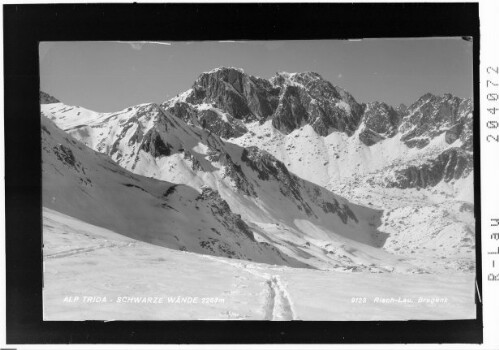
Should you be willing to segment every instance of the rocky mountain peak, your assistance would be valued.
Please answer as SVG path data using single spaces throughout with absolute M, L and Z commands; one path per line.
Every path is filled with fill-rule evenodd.
M 350 135 L 357 129 L 364 107 L 355 100 L 352 95 L 323 78 L 320 74 L 313 72 L 291 73 L 282 72 L 269 79 L 271 83 L 280 89 L 278 106 L 272 120 L 272 125 L 286 135 L 305 124 L 310 124 L 319 135 L 326 136 L 335 131 L 344 132 Z
M 229 114 L 236 119 L 248 122 L 258 120 L 263 120 L 274 113 L 277 102 L 278 90 L 272 87 L 268 81 L 245 74 L 242 69 L 234 68 L 221 67 L 205 73 L 201 74 L 195 82 L 189 95 L 185 98 L 185 102 L 195 105 L 208 104 Z
M 359 139 L 368 146 L 370 146 L 384 139 L 392 137 L 397 133 L 397 129 L 400 122 L 399 113 L 390 106 L 383 102 L 379 102 L 371 102 L 367 104 L 363 117 L 363 128 L 359 135 Z
M 56 103 L 60 103 L 60 101 L 54 97 L 42 91 L 40 91 L 40 104 L 47 104 Z
M 361 126 L 359 137 L 363 143 L 369 146 L 400 133 L 407 146 L 421 148 L 426 146 L 433 138 L 450 129 L 445 139 L 449 144 L 460 138 L 471 149 L 471 120 L 472 102 L 449 94 L 438 96 L 428 92 L 408 107 L 404 105 L 395 108 L 383 102 L 360 103 L 347 91 L 323 78 L 319 73 L 311 71 L 293 73 L 285 72 L 278 72 L 268 80 L 246 74 L 243 69 L 231 67 L 219 67 L 200 75 L 190 90 L 161 105 L 164 109 L 191 125 L 200 126 L 225 139 L 240 137 L 249 131 L 248 123 L 259 121 L 261 124 L 270 119 L 273 127 L 284 134 L 288 134 L 308 123 L 319 136 L 326 136 L 334 132 L 344 133 L 351 137 Z
M 321 75 L 315 72 L 307 71 L 309 72 L 299 72 L 295 73 L 283 72 L 277 72 L 274 76 L 270 78 L 270 82 L 274 85 L 281 86 L 281 87 L 286 84 L 289 85 L 297 84 L 306 85 L 311 82 L 317 80 L 324 80 Z
M 408 111 L 408 107 L 405 104 L 401 103 L 396 109 L 396 110 L 399 114 L 403 116 L 404 115 L 406 115 Z
M 424 95 L 408 108 L 407 114 L 403 119 L 400 130 L 403 135 L 402 139 L 407 146 L 421 148 L 426 146 L 433 139 L 442 133 L 446 133 L 445 138 L 447 143 L 451 144 L 458 139 L 461 139 L 464 149 L 472 149 L 472 105 L 471 100 L 457 97 L 450 94 L 439 96 L 428 93 Z
M 201 74 L 196 80 L 190 90 L 173 99 L 162 104 L 163 108 L 192 125 L 201 125 L 206 124 L 206 128 L 224 138 L 238 137 L 247 132 L 246 123 L 257 121 L 262 123 L 271 118 L 273 127 L 286 134 L 306 124 L 310 124 L 319 135 L 326 136 L 335 131 L 344 132 L 350 135 L 357 129 L 365 106 L 360 104 L 348 92 L 324 79 L 318 72 L 301 72 L 297 73 L 279 72 L 268 80 L 246 74 L 243 69 L 231 67 L 220 67 Z
M 424 101 L 426 102 L 436 97 L 433 93 L 428 92 L 424 94 L 418 99 L 418 103 L 420 101 Z
M 134 125 L 141 125 L 143 129 L 147 125 L 150 127 L 159 123 L 164 123 L 167 117 L 164 112 L 160 105 L 156 103 L 146 103 L 135 106 L 132 106 L 127 108 L 122 111 L 110 115 L 110 119 L 116 119 L 118 125 L 124 128 L 123 132 L 128 132 L 130 128 Z
M 366 112 L 372 110 L 385 110 L 390 108 L 392 107 L 388 106 L 385 102 L 376 101 L 372 101 L 374 102 L 368 102 L 366 105 Z
M 151 102 L 152 103 L 148 103 L 142 104 L 137 106 L 137 110 L 136 112 L 137 114 L 152 113 L 162 113 L 162 111 L 161 107 L 157 103 Z M 132 108 L 134 107 L 129 107 L 129 109 Z
M 230 85 L 239 93 L 243 93 L 242 84 L 243 79 L 247 76 L 242 69 L 235 68 L 229 67 L 220 67 L 207 72 L 202 73 L 196 80 L 194 83 L 193 88 L 197 87 L 202 88 L 216 87 L 218 83 L 222 82 Z
M 221 74 L 236 73 L 245 74 L 244 70 L 242 68 L 234 67 L 228 67 L 222 66 L 213 69 L 207 72 L 203 72 L 201 75 L 201 76 L 205 74 L 211 75 L 212 74 Z

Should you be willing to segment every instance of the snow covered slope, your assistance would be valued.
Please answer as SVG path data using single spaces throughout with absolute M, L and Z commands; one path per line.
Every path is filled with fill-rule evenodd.
M 91 224 L 99 226 L 139 240 L 175 249 L 213 255 L 245 259 L 274 264 L 286 264 L 292 266 L 307 266 L 287 256 L 270 245 L 257 242 L 252 231 L 239 215 L 234 214 L 216 191 L 206 187 L 199 192 L 192 188 L 184 185 L 178 185 L 133 174 L 120 167 L 111 159 L 88 148 L 65 133 L 44 117 L 42 117 L 42 181 L 43 205 Z M 76 242 L 66 242 L 78 251 L 87 249 Z
M 411 275 L 394 274 L 348 273 L 273 266 L 245 261 L 178 251 L 138 241 L 101 227 L 86 223 L 48 208 L 43 209 L 44 237 L 44 280 L 43 297 L 44 320 L 277 320 L 397 320 L 422 319 L 426 320 L 471 319 L 475 317 L 474 291 L 474 275 L 459 273 L 436 275 L 431 274 Z
M 407 264 L 400 264 L 398 259 L 377 248 L 383 245 L 386 236 L 375 228 L 381 224 L 381 211 L 354 204 L 310 182 L 301 179 L 290 173 L 282 163 L 269 154 L 254 147 L 244 148 L 228 142 L 207 130 L 186 123 L 154 104 L 140 105 L 115 114 L 95 114 L 91 119 L 86 116 L 82 120 L 79 108 L 63 106 L 59 104 L 42 104 L 42 112 L 73 136 L 98 151 L 109 154 L 118 164 L 134 173 L 166 181 L 185 184 L 199 190 L 208 187 L 217 191 L 233 212 L 240 214 L 245 221 L 249 223 L 257 240 L 273 245 L 286 254 L 309 265 L 321 268 L 350 269 L 420 271 L 417 267 Z

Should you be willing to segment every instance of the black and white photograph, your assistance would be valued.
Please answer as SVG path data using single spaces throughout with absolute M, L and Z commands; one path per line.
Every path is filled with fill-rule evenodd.
M 5 180 L 4 231 L 0 244 L 0 281 L 0 348 L 48 347 L 101 349 L 206 348 L 341 348 L 496 349 L 498 344 L 499 264 L 498 167 L 499 64 L 497 4 L 489 1 L 442 3 L 169 3 L 165 2 L 89 3 L 6 4 L 2 6 L 4 109 L 0 170 Z
M 475 240 L 473 46 L 473 37 L 404 37 L 331 40 L 129 41 L 43 41 L 39 43 L 43 242 L 43 321 L 186 320 L 349 321 L 459 320 L 476 319 L 476 244 Z

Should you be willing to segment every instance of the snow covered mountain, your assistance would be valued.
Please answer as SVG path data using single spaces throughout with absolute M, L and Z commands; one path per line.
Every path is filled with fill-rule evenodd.
M 201 193 L 185 185 L 178 185 L 133 174 L 120 167 L 105 155 L 93 151 L 59 129 L 42 115 L 42 151 L 43 205 L 49 208 L 97 226 L 118 232 L 134 239 L 180 250 L 274 264 L 301 267 L 307 266 L 287 256 L 270 245 L 257 242 L 251 230 L 239 215 L 233 213 L 227 204 L 216 191 L 209 188 L 203 188 Z M 65 245 L 57 249 L 71 248 L 73 242 L 66 240 Z M 86 247 L 72 247 L 77 250 Z
M 448 95 L 437 97 L 427 93 L 412 105 L 395 108 L 381 102 L 359 103 L 349 93 L 325 80 L 317 73 L 278 73 L 268 80 L 249 75 L 237 68 L 218 68 L 200 75 L 189 90 L 161 104 L 149 103 L 131 107 L 115 113 L 97 113 L 81 107 L 69 106 L 41 94 L 42 114 L 71 136 L 98 152 L 106 154 L 121 167 L 135 174 L 189 187 L 198 194 L 217 193 L 232 212 L 240 215 L 258 242 L 263 242 L 302 264 L 323 269 L 420 272 L 435 269 L 474 269 L 474 255 L 472 101 Z
M 162 104 L 173 114 L 191 123 L 202 122 L 208 112 L 230 122 L 231 111 L 227 106 L 227 96 L 238 94 L 238 109 L 253 113 L 234 120 L 231 125 L 239 125 L 237 133 L 220 134 L 218 127 L 210 130 L 242 146 L 255 146 L 268 152 L 283 162 L 290 172 L 341 195 L 354 202 L 383 210 L 381 230 L 389 235 L 383 248 L 394 253 L 411 253 L 426 249 L 419 264 L 437 258 L 440 264 L 452 250 L 452 259 L 462 260 L 466 269 L 473 269 L 474 262 L 473 171 L 473 118 L 472 101 L 447 94 L 440 96 L 426 94 L 408 107 L 403 105 L 394 108 L 382 102 L 359 103 L 346 91 L 326 81 L 317 73 L 278 73 L 268 80 L 253 77 L 238 69 L 220 68 L 201 75 L 190 90 Z M 414 214 L 402 218 L 387 215 L 402 208 Z M 423 232 L 417 245 L 412 238 L 415 232 Z M 223 84 L 207 84 L 206 81 L 222 81 Z M 425 217 L 418 218 L 417 212 L 427 212 Z M 189 111 L 189 115 L 178 113 L 179 109 Z M 265 108 L 255 109 L 250 106 L 269 106 Z M 446 238 L 444 232 L 455 232 Z
M 347 178 L 360 171 L 365 173 L 381 169 L 399 159 L 427 158 L 453 146 L 472 152 L 472 101 L 447 95 L 440 97 L 427 94 L 401 112 L 379 101 L 361 105 L 346 91 L 328 82 L 316 73 L 280 73 L 268 80 L 247 75 L 240 69 L 220 68 L 201 75 L 190 90 L 161 105 L 174 115 L 193 125 L 205 124 L 207 129 L 238 144 L 255 145 L 270 152 L 279 159 L 289 163 L 290 170 L 311 181 L 324 186 L 327 179 L 332 179 L 336 182 L 341 173 Z M 315 176 L 301 172 L 299 168 L 303 168 L 300 158 L 318 159 L 320 169 L 314 169 Z M 316 145 L 310 149 L 301 147 L 311 141 Z M 315 132 L 310 135 L 303 135 L 310 128 Z M 317 144 L 326 141 L 326 145 Z
M 206 193 L 220 193 L 221 201 L 228 204 L 226 211 L 233 211 L 242 215 L 243 220 L 247 222 L 256 240 L 266 245 L 273 246 L 285 254 L 303 262 L 302 266 L 328 267 L 342 269 L 381 269 L 372 260 L 382 261 L 382 269 L 417 269 L 412 266 L 399 264 L 397 259 L 376 248 L 382 245 L 384 235 L 375 229 L 380 223 L 381 211 L 349 203 L 345 199 L 290 173 L 282 163 L 269 154 L 254 147 L 244 148 L 224 141 L 210 132 L 190 126 L 172 116 L 154 104 L 141 105 L 116 114 L 102 115 L 77 108 L 68 107 L 59 103 L 42 105 L 45 114 L 51 116 L 56 122 L 69 127 L 68 133 L 100 151 L 108 152 L 121 166 L 138 174 L 166 181 L 184 184 L 198 190 L 202 196 Z M 60 192 L 55 194 L 52 186 L 43 186 L 55 197 L 64 196 L 65 190 L 56 179 Z M 89 125 L 81 126 L 81 115 L 89 120 Z M 60 208 L 63 213 L 76 216 L 64 206 Z M 144 211 L 148 211 L 148 204 L 143 204 Z M 165 193 L 166 189 L 152 192 Z M 179 233 L 185 230 L 178 226 Z M 125 224 L 130 230 L 134 227 Z

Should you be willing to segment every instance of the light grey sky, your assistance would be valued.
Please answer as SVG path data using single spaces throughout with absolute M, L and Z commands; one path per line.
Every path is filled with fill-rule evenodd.
M 323 40 L 301 41 L 194 42 L 149 43 L 141 42 L 45 42 L 40 44 L 40 78 L 41 89 L 70 105 L 77 105 L 101 112 L 116 111 L 138 103 L 153 102 L 160 103 L 190 88 L 197 76 L 216 67 L 227 66 L 242 68 L 249 74 L 269 78 L 277 72 L 285 71 L 290 72 L 315 71 L 334 84 L 342 87 L 351 93 L 358 102 L 382 101 L 397 107 L 400 103 L 411 104 L 427 91 L 436 94 L 451 93 L 460 97 L 472 98 L 472 43 L 458 38 L 429 38 L 425 39 L 367 39 L 360 41 Z

